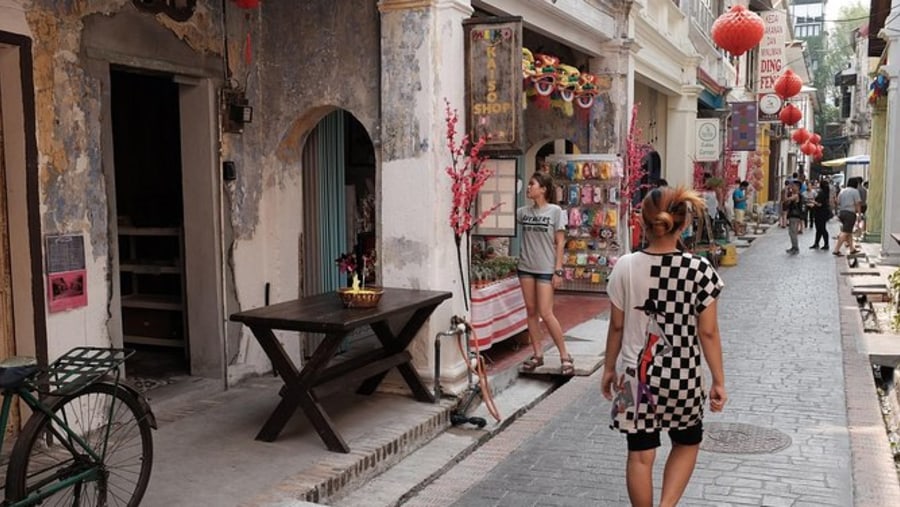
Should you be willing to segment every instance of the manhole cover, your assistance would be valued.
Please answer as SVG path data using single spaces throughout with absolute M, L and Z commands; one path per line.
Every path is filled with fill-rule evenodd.
M 714 452 L 738 454 L 757 454 L 777 452 L 791 445 L 791 438 L 786 434 L 774 429 L 739 423 L 719 423 L 711 422 L 704 424 L 704 434 L 701 449 Z

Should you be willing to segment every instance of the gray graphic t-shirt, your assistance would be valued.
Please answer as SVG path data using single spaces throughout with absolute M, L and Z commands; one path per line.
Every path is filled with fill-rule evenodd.
M 556 249 L 554 240 L 556 231 L 565 230 L 567 223 L 567 216 L 558 205 L 548 204 L 541 208 L 526 206 L 517 209 L 517 222 L 522 225 L 523 232 L 521 252 L 517 269 L 536 274 L 552 274 L 555 267 L 555 261 Z

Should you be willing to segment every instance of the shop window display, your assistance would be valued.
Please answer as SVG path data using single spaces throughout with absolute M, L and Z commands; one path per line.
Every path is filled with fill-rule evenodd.
M 619 255 L 624 252 L 620 243 L 621 233 L 619 212 L 620 202 L 619 192 L 622 174 L 621 160 L 614 155 L 568 155 L 547 157 L 547 165 L 554 178 L 555 200 L 567 214 L 568 224 L 564 254 L 563 279 L 562 290 L 590 292 L 605 292 L 607 279 Z

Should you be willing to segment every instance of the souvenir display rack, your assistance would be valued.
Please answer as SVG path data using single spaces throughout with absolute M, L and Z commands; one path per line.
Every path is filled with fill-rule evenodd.
M 579 155 L 549 156 L 547 160 L 554 182 L 555 199 L 567 215 L 568 223 L 563 263 L 563 279 L 561 290 L 605 293 L 608 276 L 619 255 L 625 252 L 621 240 L 620 198 L 619 194 L 622 175 L 622 162 L 616 155 L 583 154 Z

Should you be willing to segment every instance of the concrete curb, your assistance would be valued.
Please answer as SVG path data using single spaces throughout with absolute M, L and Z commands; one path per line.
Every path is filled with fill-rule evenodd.
M 852 296 L 845 276 L 840 276 L 840 268 L 836 272 L 840 312 L 840 323 L 843 354 L 844 384 L 850 442 L 854 506 L 865 507 L 876 505 L 900 505 L 900 482 L 888 441 L 869 359 L 864 352 L 860 352 L 859 345 L 863 332 L 863 326 L 857 303 Z M 836 262 L 842 262 L 844 258 L 837 258 Z

